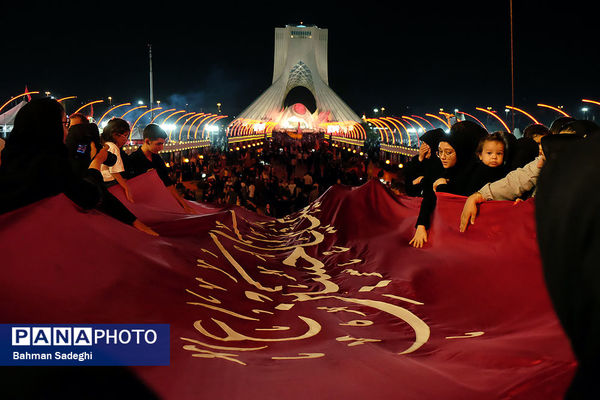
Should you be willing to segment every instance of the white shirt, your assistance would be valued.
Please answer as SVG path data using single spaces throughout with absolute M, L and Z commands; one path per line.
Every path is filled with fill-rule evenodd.
M 102 174 L 104 182 L 108 182 L 116 179 L 110 174 L 115 173 L 120 173 L 124 171 L 124 167 L 123 162 L 120 155 L 120 151 L 116 144 L 112 142 L 105 142 L 108 146 L 108 151 L 116 155 L 117 160 L 113 166 L 109 167 L 103 164 L 102 163 L 100 171 Z

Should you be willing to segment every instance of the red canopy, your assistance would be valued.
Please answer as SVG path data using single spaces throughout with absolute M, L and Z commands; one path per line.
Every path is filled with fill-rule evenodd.
M 132 368 L 160 397 L 176 399 L 198 398 L 375 399 L 562 399 L 576 365 L 567 340 L 552 309 L 543 281 L 536 240 L 532 200 L 514 206 L 508 202 L 492 202 L 482 205 L 478 220 L 464 235 L 457 231 L 464 197 L 440 195 L 428 245 L 423 249 L 408 247 L 419 206 L 418 199 L 394 196 L 375 180 L 355 189 L 335 185 L 307 209 L 280 220 L 262 217 L 241 208 L 221 209 L 196 204 L 200 215 L 185 215 L 153 172 L 130 181 L 136 204 L 127 203 L 119 186 L 111 188 L 136 215 L 162 235 L 156 239 L 97 212 L 81 212 L 63 194 L 0 216 L 0 242 L 2 246 L 1 323 L 167 323 L 171 325 L 171 366 Z

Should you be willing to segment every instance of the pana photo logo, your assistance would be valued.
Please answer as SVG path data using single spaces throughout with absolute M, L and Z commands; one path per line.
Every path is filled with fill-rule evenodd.
M 170 365 L 170 330 L 168 324 L 101 324 L 79 325 L 23 325 L 0 324 L 0 340 L 1 352 L 0 365 Z

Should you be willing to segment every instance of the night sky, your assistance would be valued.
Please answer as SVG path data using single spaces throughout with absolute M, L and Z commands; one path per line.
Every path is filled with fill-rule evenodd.
M 215 112 L 217 101 L 222 103 L 223 112 L 233 116 L 240 112 L 270 86 L 273 72 L 274 27 L 302 23 L 329 29 L 329 83 L 333 90 L 358 114 L 371 114 L 374 107 L 384 106 L 388 115 L 416 114 L 456 108 L 475 113 L 476 106 L 491 106 L 501 111 L 510 101 L 510 49 L 509 4 L 509 0 L 469 2 L 363 2 L 358 7 L 352 2 L 164 2 L 158 7 L 151 2 L 133 6 L 124 2 L 38 3 L 12 1 L 3 3 L 2 78 L 0 82 L 0 98 L 7 99 L 22 92 L 26 84 L 30 90 L 51 91 L 55 97 L 78 95 L 67 108 L 112 95 L 114 103 L 143 100 L 147 102 L 149 97 L 147 44 L 152 42 L 153 54 L 155 99 L 173 106 L 188 104 L 191 110 Z M 565 106 L 566 111 L 581 118 L 582 98 L 600 100 L 599 54 L 596 22 L 588 2 L 568 1 L 559 6 L 540 2 L 514 1 L 514 20 L 516 92 L 515 106 L 527 109 L 546 123 L 556 116 L 555 112 L 535 107 L 536 103 Z M 600 116 L 600 107 L 591 107 Z

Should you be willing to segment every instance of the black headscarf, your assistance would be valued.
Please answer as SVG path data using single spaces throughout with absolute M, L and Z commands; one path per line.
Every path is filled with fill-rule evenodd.
M 524 166 L 535 159 L 539 153 L 539 145 L 532 138 L 528 137 L 523 137 L 516 140 L 508 165 L 510 170 L 523 167 Z
M 462 168 L 471 163 L 475 158 L 475 153 L 480 140 L 487 136 L 488 132 L 479 125 L 471 121 L 460 121 L 453 125 L 448 136 L 442 140 L 447 142 L 456 150 L 457 162 L 454 168 Z
M 571 134 L 582 137 L 589 137 L 593 136 L 600 135 L 600 126 L 593 122 L 588 120 L 575 120 L 567 123 L 561 126 L 560 133 L 563 134 Z
M 477 165 L 476 150 L 480 140 L 488 135 L 487 131 L 479 125 L 471 121 L 460 121 L 452 126 L 449 134 L 441 141 L 449 143 L 452 146 L 456 153 L 457 160 L 454 166 L 444 170 L 442 176 L 448 180 L 448 185 L 439 185 L 438 190 L 455 194 L 468 195 L 470 190 L 470 173 Z
M 410 161 L 405 166 L 403 172 L 405 183 L 405 191 L 408 196 L 422 196 L 423 186 L 422 182 L 416 185 L 412 183 L 414 179 L 420 176 L 439 176 L 442 170 L 442 166 L 436 154 L 440 140 L 446 136 L 442 129 L 437 128 L 426 132 L 419 139 L 431 148 L 431 156 L 420 161 L 418 154 L 412 157 Z
M 600 185 L 600 137 L 557 142 L 542 140 L 544 152 L 548 151 L 549 156 L 540 174 L 536 199 L 536 216 L 538 240 L 546 284 L 557 315 L 570 341 L 578 362 L 578 370 L 566 395 L 567 399 L 600 398 L 600 386 L 597 381 L 600 371 L 600 197 L 598 189 Z M 552 147 L 557 143 L 561 149 L 557 151 Z M 574 135 L 559 135 L 569 137 Z
M 430 130 L 424 133 L 419 139 L 427 144 L 432 150 L 432 155 L 434 155 L 437 150 L 439 143 L 446 135 L 444 131 L 440 128 L 435 128 L 437 129 Z
M 557 135 L 549 135 L 542 138 L 540 143 L 545 157 L 548 162 L 553 161 L 563 156 L 564 150 L 572 146 L 574 142 L 579 142 L 585 139 L 581 136 L 572 134 L 559 134 Z
M 34 157 L 42 153 L 50 152 L 58 152 L 61 156 L 66 157 L 66 150 L 63 143 L 64 137 L 63 124 L 62 117 L 64 110 L 61 104 L 55 100 L 47 98 L 33 100 L 20 109 L 15 117 L 14 126 L 12 131 L 6 142 L 6 147 L 3 153 L 3 161 L 7 163 L 12 163 L 24 158 Z

